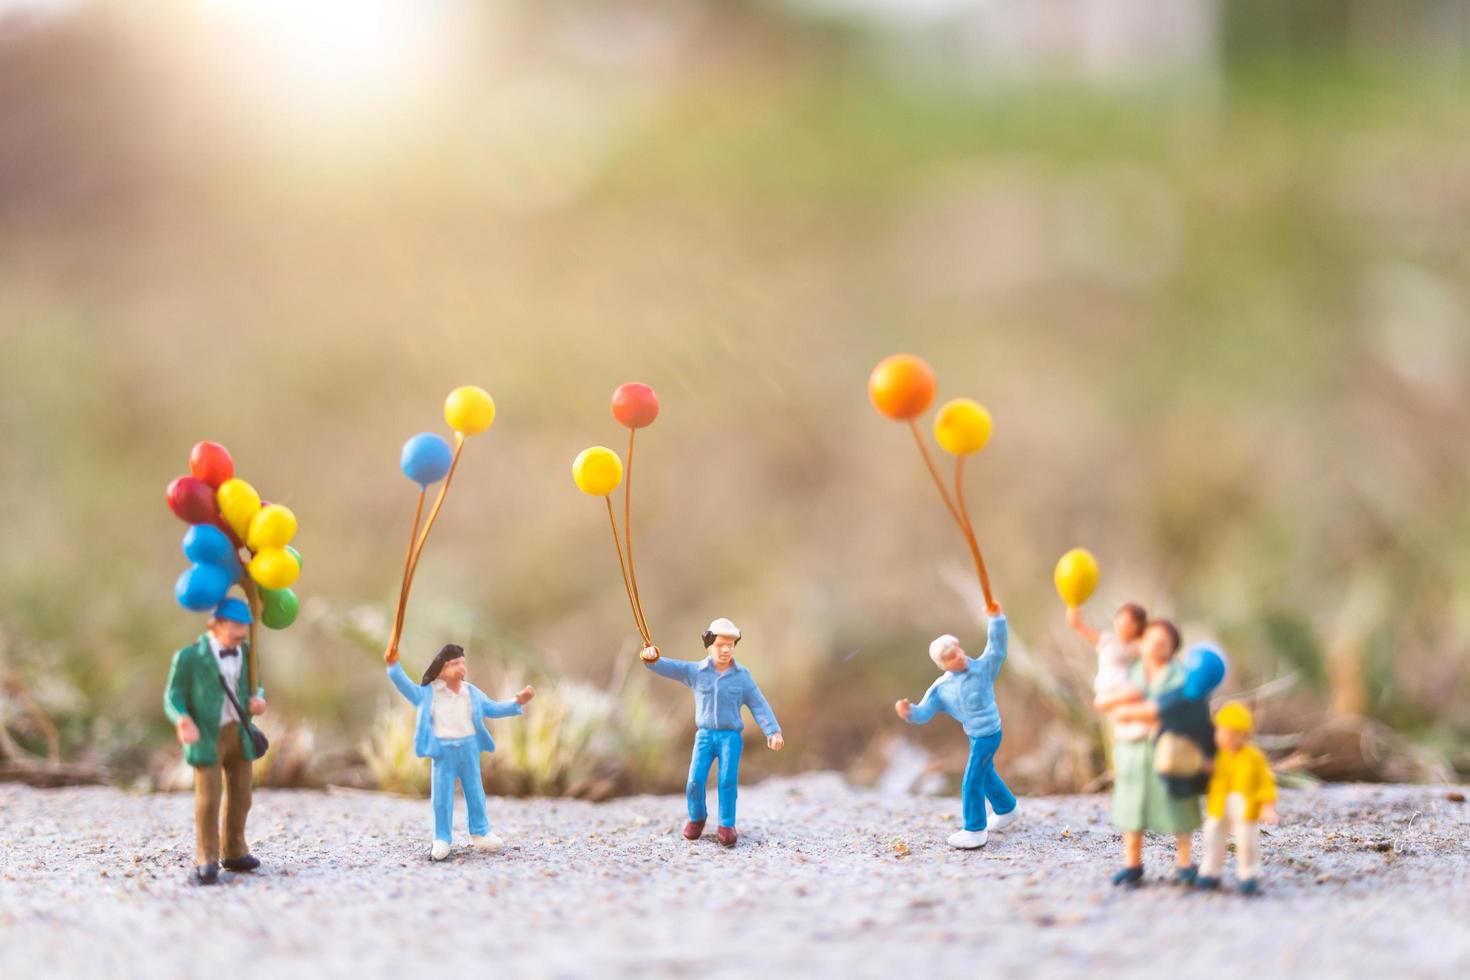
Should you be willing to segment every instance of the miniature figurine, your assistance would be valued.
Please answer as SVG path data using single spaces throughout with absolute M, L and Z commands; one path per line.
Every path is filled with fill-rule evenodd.
M 535 696 L 529 684 L 510 701 L 494 701 L 468 682 L 463 647 L 447 643 L 435 657 L 418 685 L 412 682 L 399 662 L 398 650 L 391 647 L 385 655 L 389 680 L 417 710 L 414 748 L 418 757 L 431 759 L 431 800 L 434 822 L 434 838 L 429 857 L 438 862 L 448 857 L 451 847 L 455 781 L 459 782 L 465 799 L 472 844 L 478 849 L 497 852 L 503 845 L 502 839 L 490 831 L 480 764 L 481 752 L 494 752 L 495 746 L 483 720 L 522 715 L 524 705 Z
M 1211 719 L 1208 697 L 1224 679 L 1227 668 L 1223 655 L 1199 645 L 1191 649 L 1184 658 L 1184 682 L 1179 688 L 1160 694 L 1156 701 L 1136 701 L 1119 705 L 1113 715 L 1124 723 L 1143 724 L 1157 731 L 1154 746 L 1154 767 L 1172 798 L 1181 799 L 1201 796 L 1205 792 L 1216 747 L 1214 724 Z M 1139 694 L 1135 689 L 1130 696 L 1137 698 Z
M 1117 741 L 1114 747 L 1114 785 L 1112 821 L 1122 833 L 1124 845 L 1124 867 L 1112 877 L 1115 885 L 1135 888 L 1143 878 L 1142 848 L 1144 831 L 1173 834 L 1176 841 L 1176 880 L 1181 883 L 1192 883 L 1198 871 L 1191 862 L 1192 833 L 1201 825 L 1199 798 L 1192 795 L 1181 798 L 1173 797 L 1155 767 L 1155 744 L 1147 732 L 1140 737 Z M 1094 704 L 1100 712 L 1109 713 L 1122 704 L 1144 697 L 1154 701 L 1184 685 L 1184 672 L 1176 658 L 1181 641 L 1176 627 L 1167 620 L 1152 620 L 1146 628 L 1140 641 L 1140 659 L 1129 672 L 1133 689 L 1100 695 Z
M 739 764 L 743 748 L 741 706 L 747 707 L 766 738 L 768 747 L 775 752 L 785 747 L 783 735 L 773 711 L 748 670 L 734 660 L 734 651 L 743 634 L 728 618 L 718 618 L 711 623 L 701 638 L 710 654 L 702 661 L 682 661 L 663 658 L 657 646 L 645 646 L 639 654 L 647 668 L 660 675 L 685 683 L 694 693 L 696 733 L 686 791 L 688 819 L 682 835 L 690 841 L 701 838 L 707 818 L 707 783 L 711 766 L 718 760 L 717 786 L 719 815 L 717 838 L 720 845 L 731 848 L 737 843 L 736 818 Z
M 1094 696 L 1098 697 L 1131 688 L 1128 674 L 1138 656 L 1138 642 L 1147 623 L 1147 614 L 1143 607 L 1135 603 L 1126 603 L 1115 612 L 1111 631 L 1101 631 L 1090 627 L 1083 618 L 1079 606 L 1068 606 L 1067 624 L 1086 642 L 1097 651 L 1097 669 L 1094 679 Z M 1123 722 L 1114 718 L 1113 738 L 1115 742 L 1145 737 L 1149 727 L 1139 722 Z
M 248 655 L 247 635 L 253 616 L 245 601 L 233 597 L 222 600 L 213 610 L 205 631 L 194 644 L 178 649 L 173 658 L 163 700 L 164 713 L 173 724 L 187 763 L 194 769 L 195 791 L 196 855 L 192 881 L 200 885 L 216 885 L 221 867 L 232 872 L 253 872 L 262 863 L 250 853 L 245 834 L 252 793 L 252 763 L 258 754 L 253 729 L 241 711 L 257 717 L 266 711 L 263 687 L 251 693 L 248 675 L 241 665 Z M 220 852 L 223 831 L 223 861 Z
M 940 636 L 930 644 L 929 655 L 944 674 L 932 684 L 917 706 L 904 698 L 894 705 L 899 717 L 913 724 L 927 724 L 939 711 L 950 715 L 960 722 L 970 740 L 970 752 L 962 784 L 964 828 L 948 837 L 949 845 L 963 849 L 981 848 L 987 843 L 988 830 L 1001 831 L 1018 817 L 1018 801 L 995 770 L 994 758 L 1002 740 L 1002 727 L 993 685 L 1007 654 L 1007 620 L 997 603 L 991 609 L 986 648 L 979 659 L 970 659 L 952 634 Z M 986 803 L 992 808 L 994 819 L 987 824 Z
M 1206 796 L 1206 817 L 1204 827 L 1204 855 L 1196 885 L 1202 889 L 1216 889 L 1219 885 L 1225 858 L 1227 833 L 1234 838 L 1238 887 L 1242 894 L 1253 895 L 1259 891 L 1259 852 L 1258 823 L 1273 825 L 1278 822 L 1276 785 L 1266 756 L 1249 741 L 1254 727 L 1250 710 L 1240 702 L 1228 702 L 1216 714 L 1214 736 L 1218 749 Z

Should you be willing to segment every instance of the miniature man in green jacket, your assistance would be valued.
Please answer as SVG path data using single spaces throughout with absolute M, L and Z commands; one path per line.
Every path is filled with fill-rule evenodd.
M 226 598 L 214 609 L 205 632 L 195 643 L 178 650 L 174 656 L 164 696 L 164 710 L 184 748 L 184 759 L 195 771 L 196 856 L 193 881 L 201 885 L 217 884 L 220 865 L 232 872 L 248 872 L 260 867 L 260 861 L 250 853 L 245 836 L 246 819 L 251 805 L 253 745 L 240 721 L 236 706 L 226 695 L 222 680 L 236 693 L 235 700 L 254 716 L 266 711 L 263 688 L 251 694 L 245 662 L 249 650 L 246 641 L 252 617 L 248 605 L 238 598 Z M 224 851 L 221 862 L 221 827 L 223 823 Z

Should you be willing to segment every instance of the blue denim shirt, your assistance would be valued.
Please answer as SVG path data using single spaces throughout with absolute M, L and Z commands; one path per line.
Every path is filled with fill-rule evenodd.
M 979 659 L 971 658 L 965 671 L 958 673 L 947 671 L 931 685 L 920 703 L 912 707 L 909 718 L 910 723 L 925 724 L 939 712 L 946 713 L 960 721 L 967 735 L 973 738 L 989 736 L 1001 732 L 1001 720 L 994 694 L 995 679 L 1007 653 L 1007 621 L 1003 615 L 990 619 L 987 646 Z
M 746 705 L 766 737 L 779 733 L 780 727 L 768 703 L 748 670 L 735 661 L 727 671 L 720 673 L 711 656 L 701 661 L 683 661 L 664 658 L 645 664 L 649 669 L 663 676 L 680 681 L 690 687 L 694 693 L 696 726 L 700 729 L 740 731 L 744 728 L 740 707 Z

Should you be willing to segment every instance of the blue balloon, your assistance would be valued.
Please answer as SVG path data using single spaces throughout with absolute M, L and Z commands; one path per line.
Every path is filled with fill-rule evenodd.
M 224 599 L 232 583 L 227 570 L 215 565 L 195 564 L 181 574 L 175 583 L 175 595 L 178 602 L 186 609 L 198 612 L 210 611 Z
M 1191 700 L 1198 700 L 1207 697 L 1223 680 L 1227 670 L 1227 662 L 1222 653 L 1201 644 L 1190 649 L 1184 659 L 1185 680 L 1183 686 L 1183 695 Z
M 400 465 L 403 471 L 410 479 L 424 487 L 437 482 L 445 477 L 452 463 L 452 451 L 444 439 L 434 433 L 421 433 L 409 439 L 402 449 Z
M 182 548 L 184 555 L 194 564 L 219 566 L 227 569 L 238 566 L 238 559 L 236 550 L 226 535 L 218 528 L 212 525 L 198 524 L 190 527 L 183 537 Z

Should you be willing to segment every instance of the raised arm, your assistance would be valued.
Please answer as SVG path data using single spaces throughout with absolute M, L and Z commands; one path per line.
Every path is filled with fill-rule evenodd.
M 497 701 L 486 698 L 484 705 L 483 716 L 494 719 L 523 715 L 523 708 L 521 703 L 515 700 Z
M 1082 617 L 1080 608 L 1070 606 L 1067 612 L 1067 623 L 1089 646 L 1096 647 L 1101 637 L 1100 631 L 1089 626 Z
M 690 661 L 673 660 L 661 656 L 651 661 L 644 659 L 644 664 L 647 668 L 657 674 L 683 683 L 688 686 L 692 685 L 699 663 Z
M 994 678 L 1007 657 L 1008 637 L 1008 626 L 1004 613 L 992 617 L 989 622 L 986 648 L 978 661 L 981 667 Z
M 407 700 L 416 706 L 421 703 L 425 695 L 425 688 L 413 683 L 396 659 L 387 667 L 387 675 L 394 685 Z

